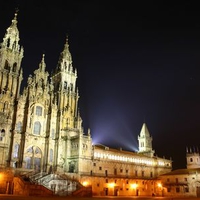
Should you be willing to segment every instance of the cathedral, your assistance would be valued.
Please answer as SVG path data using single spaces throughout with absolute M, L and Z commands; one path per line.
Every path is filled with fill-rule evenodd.
M 24 48 L 19 44 L 20 39 L 17 24 L 17 12 L 10 25 L 7 29 L 0 47 L 0 159 L 0 167 L 5 168 L 20 169 L 28 172 L 51 174 L 64 174 L 68 177 L 78 180 L 83 186 L 91 186 L 94 195 L 149 195 L 160 192 L 156 185 L 157 177 L 172 170 L 172 160 L 155 156 L 152 144 L 152 138 L 145 123 L 142 126 L 141 131 L 138 135 L 139 152 L 132 152 L 121 149 L 113 149 L 103 145 L 96 145 L 92 143 L 92 135 L 89 130 L 85 134 L 83 128 L 81 116 L 78 106 L 79 96 L 78 88 L 76 84 L 77 76 L 77 70 L 73 68 L 72 60 L 72 56 L 69 50 L 69 45 L 68 38 L 66 39 L 63 50 L 60 54 L 56 67 L 51 75 L 46 70 L 45 55 L 42 55 L 36 70 L 28 77 L 26 87 L 22 88 L 23 73 L 22 62 L 24 55 Z M 59 186 L 56 190 L 59 192 Z

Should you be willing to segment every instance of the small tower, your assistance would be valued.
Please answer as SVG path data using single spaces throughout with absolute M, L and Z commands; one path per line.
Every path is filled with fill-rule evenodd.
M 154 150 L 152 150 L 152 138 L 149 133 L 147 126 L 144 122 L 141 130 L 140 133 L 140 135 L 138 137 L 139 145 L 139 149 L 138 153 L 140 153 L 153 157 L 154 153 Z
M 0 81 L 0 93 L 6 94 L 10 96 L 12 98 L 17 98 L 19 95 L 22 78 L 22 73 L 21 64 L 24 52 L 23 47 L 20 47 L 19 42 L 20 38 L 19 37 L 19 32 L 17 26 L 17 13 L 15 13 L 14 19 L 13 19 L 11 24 L 7 29 L 6 33 L 3 39 L 3 41 L 0 45 L 0 70 L 1 74 Z
M 200 156 L 198 148 L 194 149 L 196 148 L 188 148 L 187 146 L 186 150 L 186 154 L 187 168 L 188 169 L 196 168 L 200 168 Z

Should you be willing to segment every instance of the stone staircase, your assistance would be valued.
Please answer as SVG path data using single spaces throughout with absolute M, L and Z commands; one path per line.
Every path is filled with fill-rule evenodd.
M 29 178 L 31 182 L 36 184 L 41 185 L 52 191 L 54 195 L 63 196 L 68 196 L 73 195 L 73 194 L 76 190 L 80 190 L 80 188 L 85 188 L 77 181 L 72 179 L 64 174 L 49 174 L 42 172 L 35 174 L 29 176 Z

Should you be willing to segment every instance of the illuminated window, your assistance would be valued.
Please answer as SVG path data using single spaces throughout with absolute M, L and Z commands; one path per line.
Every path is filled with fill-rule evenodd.
M 41 150 L 37 147 L 36 146 L 35 153 L 36 154 L 41 154 Z
M 37 135 L 40 135 L 41 127 L 41 125 L 39 121 L 38 121 L 34 123 L 34 132 L 33 133 Z
M 50 149 L 49 155 L 50 153 L 49 157 L 49 161 L 52 162 L 53 162 L 53 149 Z
M 29 147 L 26 152 L 29 153 L 33 153 L 33 147 Z
M 51 129 L 51 138 L 54 139 L 55 137 L 55 130 L 53 129 Z
M 19 144 L 15 144 L 14 147 L 13 158 L 17 158 L 18 156 Z
M 16 130 L 17 132 L 21 132 L 22 130 L 22 122 L 19 121 L 16 125 Z
M 42 116 L 42 107 L 40 106 L 36 106 L 36 115 L 38 116 Z

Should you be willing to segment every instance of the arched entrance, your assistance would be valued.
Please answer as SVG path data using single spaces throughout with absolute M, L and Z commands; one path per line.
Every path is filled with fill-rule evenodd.
M 41 168 L 41 164 L 42 152 L 40 148 L 36 146 L 32 146 L 28 148 L 27 149 L 25 153 L 25 168 L 29 169 L 33 169 L 37 171 L 40 171 Z

